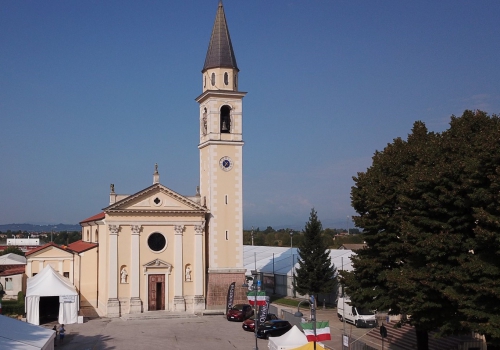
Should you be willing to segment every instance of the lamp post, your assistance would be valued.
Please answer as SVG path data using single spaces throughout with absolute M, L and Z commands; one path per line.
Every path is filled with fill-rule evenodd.
M 5 293 L 4 288 L 1 282 L 0 283 L 0 316 L 2 313 L 2 303 L 1 305 L 2 299 Z
M 252 246 L 254 246 L 254 227 L 252 226 L 251 234 L 251 238 Z
M 253 280 L 252 286 L 248 287 L 250 286 L 245 282 L 242 286 L 242 287 L 249 288 L 252 291 L 254 291 L 254 326 L 255 346 L 255 350 L 258 350 L 257 338 L 258 324 L 257 299 L 257 292 L 260 288 L 261 281 L 257 279 L 258 273 L 257 275 L 256 262 L 256 253 L 254 253 L 254 259 L 255 269 L 252 273 L 254 279 Z M 253 237 L 253 229 L 252 231 L 252 239 Z
M 291 246 L 291 290 L 294 297 L 295 297 L 294 288 L 294 271 L 293 246 L 293 230 L 290 230 Z
M 299 302 L 297 312 L 293 315 L 296 317 L 303 317 L 303 315 L 300 311 L 300 305 L 304 302 L 309 302 L 310 306 L 311 316 L 311 321 L 313 322 L 314 342 L 314 350 L 316 350 L 316 302 L 314 296 L 310 296 L 309 300 L 303 300 Z

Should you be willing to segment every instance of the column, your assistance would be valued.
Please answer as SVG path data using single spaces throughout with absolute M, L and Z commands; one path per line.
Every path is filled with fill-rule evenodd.
M 183 255 L 183 237 L 184 225 L 175 225 L 175 237 L 174 246 L 175 250 L 174 281 L 174 311 L 185 311 L 185 301 L 183 293 L 184 276 Z
M 195 248 L 195 252 L 194 271 L 193 270 L 195 288 L 194 305 L 194 310 L 201 310 L 205 309 L 205 299 L 203 293 L 203 288 L 204 282 L 203 275 L 203 243 L 204 223 L 201 225 L 195 225 L 195 240 L 194 244 Z
M 131 225 L 131 265 L 129 269 L 130 273 L 130 297 L 131 295 L 130 304 L 130 313 L 142 313 L 142 302 L 140 298 L 140 263 L 139 259 L 140 243 L 140 235 L 141 225 Z
M 108 292 L 107 313 L 107 317 L 120 317 L 120 308 L 118 298 L 118 259 L 117 255 L 118 237 L 119 225 L 108 225 L 109 233 L 109 253 L 108 251 L 109 267 Z
M 63 270 L 64 262 L 63 260 L 59 260 L 58 265 L 58 271 L 61 276 L 63 276 L 64 268 Z

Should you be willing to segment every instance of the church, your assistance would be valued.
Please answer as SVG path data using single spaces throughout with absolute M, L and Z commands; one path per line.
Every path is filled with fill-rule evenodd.
M 225 309 L 227 291 L 230 284 L 236 282 L 236 301 L 246 301 L 245 289 L 241 287 L 245 280 L 243 262 L 243 216 L 242 151 L 243 145 L 242 100 L 246 93 L 238 90 L 238 68 L 229 33 L 222 2 L 220 0 L 202 72 L 202 92 L 196 99 L 199 105 L 199 121 L 193 120 L 193 127 L 199 134 L 200 179 L 195 195 L 182 195 L 162 184 L 158 165 L 152 166 L 152 185 L 133 194 L 121 194 L 110 184 L 109 201 L 100 213 L 81 221 L 82 240 L 62 247 L 50 243 L 28 253 L 26 274 L 31 278 L 48 265 L 71 281 L 78 292 L 81 309 L 92 308 L 101 316 L 111 317 L 157 310 L 198 313 L 206 309 Z

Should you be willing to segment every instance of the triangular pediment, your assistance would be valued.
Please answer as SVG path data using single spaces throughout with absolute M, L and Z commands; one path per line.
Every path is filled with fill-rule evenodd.
M 170 272 L 172 268 L 172 265 L 160 259 L 155 259 L 143 265 L 143 268 L 145 272 L 149 269 L 167 269 L 169 273 Z
M 70 259 L 73 258 L 73 252 L 64 249 L 55 245 L 51 244 L 47 244 L 46 246 L 42 246 L 28 253 L 27 255 L 29 259 L 54 258 L 66 258 Z
M 160 184 L 156 184 L 125 198 L 103 209 L 106 212 L 161 212 L 184 213 L 205 213 L 207 209 L 186 197 L 179 194 Z

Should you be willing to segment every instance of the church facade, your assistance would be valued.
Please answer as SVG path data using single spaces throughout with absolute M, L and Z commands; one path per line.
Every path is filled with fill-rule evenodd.
M 179 194 L 160 183 L 160 172 L 155 164 L 152 185 L 131 195 L 118 194 L 111 184 L 109 204 L 100 213 L 82 221 L 82 241 L 62 248 L 50 244 L 28 255 L 29 272 L 33 275 L 50 262 L 54 255 L 63 262 L 53 265 L 68 271 L 68 276 L 79 292 L 81 307 L 93 307 L 100 316 L 117 317 L 124 314 L 158 310 L 198 312 L 207 309 L 221 309 L 225 307 L 227 290 L 230 284 L 236 282 L 236 301 L 246 301 L 245 289 L 241 287 L 245 280 L 243 262 L 243 226 L 242 149 L 243 145 L 242 102 L 245 93 L 238 90 L 238 69 L 228 29 L 223 6 L 220 0 L 202 73 L 202 93 L 196 99 L 199 105 L 199 122 L 193 121 L 193 132 L 199 132 L 200 182 L 194 195 L 186 196 Z

